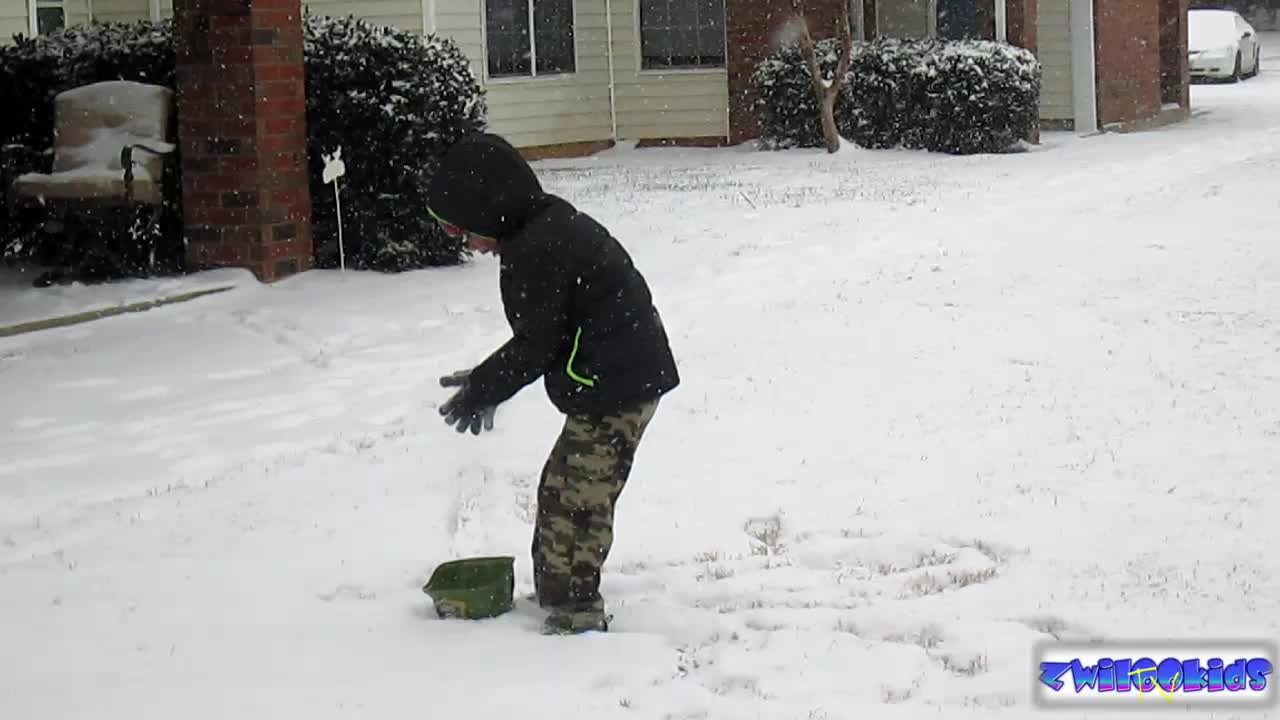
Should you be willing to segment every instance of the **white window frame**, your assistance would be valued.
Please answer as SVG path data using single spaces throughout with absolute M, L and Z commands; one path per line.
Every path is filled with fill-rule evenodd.
M 635 45 L 634 60 L 638 75 L 643 76 L 678 75 L 726 75 L 728 70 L 729 41 L 728 34 L 728 0 L 722 0 L 724 38 L 725 60 L 723 64 L 714 66 L 652 68 L 644 68 L 644 53 L 641 16 L 641 0 L 633 0 L 634 35 Z
M 481 56 L 480 61 L 485 85 L 498 85 L 537 82 L 548 82 L 575 78 L 581 69 L 579 22 L 579 6 L 583 0 L 571 0 L 573 39 L 573 48 L 574 70 L 567 72 L 558 72 L 538 75 L 537 64 L 537 48 L 533 5 L 536 0 L 524 0 L 527 4 L 529 16 L 531 65 L 529 73 L 520 75 L 504 75 L 494 76 L 490 75 L 488 51 L 487 20 L 487 0 L 478 1 L 481 33 Z
M 433 35 L 437 33 L 435 0 L 421 0 L 422 29 L 424 35 Z
M 1007 43 L 1007 21 L 1008 17 L 1007 0 L 994 0 L 993 5 L 995 28 L 995 41 L 1002 43 Z M 850 4 L 851 12 L 857 15 L 855 25 L 859 29 L 854 38 L 866 41 L 866 30 L 864 26 L 865 6 L 864 0 L 851 0 Z M 928 37 L 935 40 L 938 36 L 937 17 L 938 11 L 937 0 L 930 0 Z M 876 3 L 876 24 L 878 32 L 881 23 L 881 10 L 883 3 Z
M 70 26 L 70 14 L 68 9 L 66 0 L 28 0 L 28 23 L 30 35 L 33 37 L 40 36 L 38 16 L 38 10 L 44 8 L 58 8 L 63 11 L 64 27 Z

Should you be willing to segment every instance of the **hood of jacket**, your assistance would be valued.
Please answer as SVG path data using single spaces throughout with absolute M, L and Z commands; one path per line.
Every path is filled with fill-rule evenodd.
M 428 199 L 430 212 L 439 220 L 500 241 L 517 232 L 534 212 L 545 204 L 546 196 L 533 170 L 516 149 L 498 135 L 479 133 L 462 138 L 447 151 L 430 184 Z

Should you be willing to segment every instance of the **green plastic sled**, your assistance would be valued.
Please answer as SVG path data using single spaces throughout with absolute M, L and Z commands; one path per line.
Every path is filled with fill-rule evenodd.
M 492 556 L 460 559 L 444 563 L 438 566 L 422 590 L 432 598 L 438 616 L 442 618 L 478 619 L 500 616 L 513 608 L 514 582 L 514 556 Z

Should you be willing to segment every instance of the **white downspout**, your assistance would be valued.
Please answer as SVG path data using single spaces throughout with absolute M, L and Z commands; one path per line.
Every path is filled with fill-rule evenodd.
M 995 27 L 996 41 L 1002 43 L 1007 43 L 1007 33 L 1008 15 L 1007 0 L 994 0 Z
M 434 0 L 421 0 L 421 16 L 422 30 L 424 35 L 431 34 L 435 34 L 437 30 L 435 14 Z
M 609 101 L 611 124 L 611 138 L 616 144 L 618 141 L 618 128 L 616 96 L 613 27 L 613 16 L 611 4 L 611 0 L 605 0 L 607 47 L 607 62 L 609 81 Z
M 1073 112 L 1075 131 L 1079 136 L 1097 133 L 1099 128 L 1098 117 L 1096 79 L 1096 57 L 1094 15 L 1094 0 L 1069 0 L 1070 28 L 1072 47 L 1071 57 L 1073 84 Z
M 535 13 L 532 0 L 527 4 L 527 8 L 531 61 L 530 73 L 530 77 L 537 77 L 537 51 L 536 34 L 535 30 L 536 24 Z
M 86 9 L 88 17 L 89 23 L 91 26 L 94 21 L 94 15 L 93 0 L 86 0 Z M 65 3 L 64 5 L 64 14 L 65 12 Z
M 150 0 L 150 17 L 153 22 L 158 22 L 161 18 L 161 7 L 160 0 Z
M 39 36 L 39 31 L 36 0 L 28 0 L 27 4 L 28 8 L 28 28 L 31 38 Z

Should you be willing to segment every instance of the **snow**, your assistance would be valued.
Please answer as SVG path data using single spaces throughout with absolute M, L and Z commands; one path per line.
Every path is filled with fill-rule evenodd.
M 316 271 L 267 286 L 236 277 L 236 290 L 139 314 L 0 340 L 0 596 L 6 598 L 0 660 L 0 715 L 18 718 L 304 718 L 409 716 L 651 718 L 1027 718 L 1034 643 L 1044 638 L 1274 637 L 1280 629 L 1280 560 L 1272 553 L 1280 504 L 1280 247 L 1275 241 L 1280 159 L 1280 75 L 1265 74 L 1242 85 L 1194 87 L 1192 120 L 1150 132 L 1082 138 L 1051 132 L 1030 153 L 956 158 L 915 152 L 621 149 L 584 159 L 539 162 L 540 175 L 622 237 L 653 286 L 686 380 L 660 407 L 621 502 L 604 589 L 616 617 L 611 634 L 545 639 L 529 608 L 483 623 L 436 620 L 420 587 L 438 563 L 463 555 L 514 554 L 519 595 L 530 590 L 528 543 L 537 473 L 561 423 L 536 384 L 499 410 L 492 435 L 460 437 L 437 417 L 438 377 L 477 361 L 507 337 L 492 261 L 401 275 Z M 5 288 L 0 307 L 24 317 L 111 302 L 163 289 L 152 284 L 53 290 Z
M 0 268 L 0 328 L 171 297 L 188 293 L 256 283 L 251 273 L 237 269 L 219 269 L 182 277 L 167 277 L 143 279 L 97 285 L 80 284 L 56 285 L 36 291 L 29 290 L 36 274 L 21 268 Z

